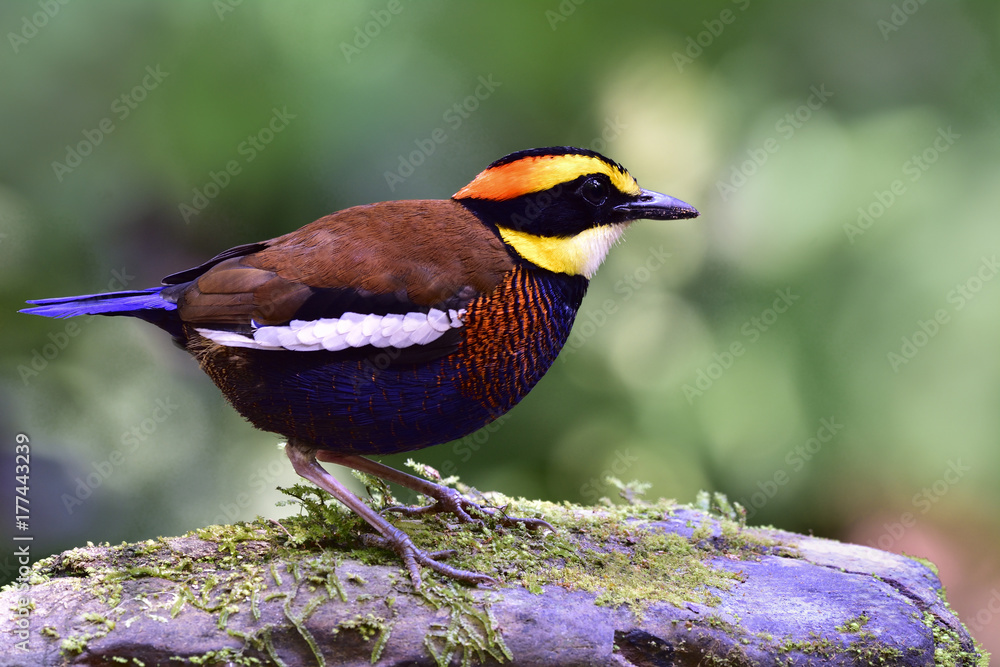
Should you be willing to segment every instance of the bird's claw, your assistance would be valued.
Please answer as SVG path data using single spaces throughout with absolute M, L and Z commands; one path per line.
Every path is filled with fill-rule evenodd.
M 362 541 L 368 546 L 375 546 L 393 550 L 401 557 L 407 569 L 413 586 L 419 590 L 421 586 L 420 564 L 444 576 L 474 585 L 481 584 L 494 585 L 498 584 L 497 580 L 485 574 L 459 569 L 440 562 L 441 559 L 455 555 L 457 551 L 451 550 L 424 552 L 417 548 L 409 537 L 401 531 L 396 530 L 390 537 L 368 534 L 362 535 Z
M 383 509 L 382 512 L 393 512 L 405 516 L 419 516 L 427 514 L 449 513 L 455 516 L 460 523 L 470 523 L 481 527 L 485 525 L 482 519 L 473 517 L 469 512 L 496 518 L 497 522 L 503 527 L 510 527 L 520 524 L 531 530 L 543 528 L 555 533 L 555 528 L 545 520 L 534 518 L 510 517 L 505 512 L 506 506 L 499 508 L 485 507 L 469 499 L 456 490 L 449 487 L 438 486 L 431 495 L 435 502 L 425 506 L 394 506 Z

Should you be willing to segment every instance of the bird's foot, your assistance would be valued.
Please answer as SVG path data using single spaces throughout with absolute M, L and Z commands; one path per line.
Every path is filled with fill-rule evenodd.
M 506 527 L 522 525 L 529 529 L 546 529 L 555 533 L 555 528 L 545 520 L 536 518 L 512 517 L 506 514 L 506 507 L 492 507 L 480 505 L 453 488 L 431 483 L 432 488 L 421 489 L 421 493 L 436 500 L 433 504 L 422 506 L 394 506 L 386 508 L 382 512 L 393 512 L 405 516 L 419 516 L 429 514 L 449 513 L 455 516 L 460 523 L 471 523 L 481 526 L 485 525 L 483 521 L 472 514 L 494 518 L 499 525 Z
M 381 535 L 366 534 L 361 536 L 365 544 L 390 549 L 397 553 L 403 561 L 415 588 L 419 589 L 421 585 L 420 564 L 442 575 L 471 584 L 497 584 L 496 580 L 484 574 L 460 569 L 438 562 L 443 558 L 454 555 L 454 551 L 425 552 L 418 549 L 409 536 L 372 509 L 320 466 L 316 458 L 316 450 L 304 443 L 289 438 L 285 451 L 297 473 L 326 491 L 356 513 Z
M 375 546 L 395 551 L 404 562 L 414 587 L 418 589 L 421 587 L 420 564 L 444 576 L 474 585 L 481 584 L 497 585 L 498 581 L 485 574 L 455 568 L 439 561 L 442 559 L 455 555 L 457 551 L 451 550 L 428 552 L 421 551 L 404 532 L 393 527 L 385 536 L 366 534 L 362 535 L 362 540 L 366 546 Z
M 419 516 L 428 514 L 447 513 L 453 514 L 460 523 L 470 523 L 484 525 L 483 520 L 472 515 L 495 518 L 498 524 L 505 527 L 523 525 L 530 529 L 543 528 L 556 533 L 553 526 L 543 519 L 512 517 L 507 515 L 505 511 L 506 507 L 492 507 L 480 505 L 454 489 L 425 479 L 408 474 L 367 458 L 354 455 L 342 455 L 320 450 L 315 455 L 322 460 L 346 466 L 398 484 L 436 501 L 429 506 L 397 506 L 386 508 L 382 512 L 394 512 L 404 516 Z

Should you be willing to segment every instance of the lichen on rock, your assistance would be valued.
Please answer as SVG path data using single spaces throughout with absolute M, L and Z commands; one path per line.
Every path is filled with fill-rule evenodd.
M 265 520 L 199 529 L 180 537 L 73 549 L 34 564 L 30 592 L 35 603 L 31 655 L 40 664 L 103 664 L 109 660 L 151 664 L 323 665 L 413 661 L 418 664 L 571 664 L 652 660 L 711 660 L 714 664 L 807 663 L 819 658 L 841 664 L 921 664 L 972 665 L 985 659 L 945 603 L 935 573 L 914 560 L 861 547 L 742 525 L 739 509 L 721 497 L 700 496 L 695 508 L 668 501 L 643 502 L 633 486 L 621 485 L 631 504 L 593 507 L 512 499 L 488 493 L 483 500 L 515 516 L 544 516 L 556 529 L 555 534 L 500 527 L 487 516 L 483 527 L 452 525 L 440 515 L 394 520 L 422 549 L 455 551 L 456 566 L 487 573 L 501 581 L 497 588 L 472 588 L 425 571 L 422 590 L 415 592 L 394 553 L 364 546 L 358 537 L 365 527 L 359 519 L 314 487 L 297 485 L 285 491 L 300 512 L 279 522 Z M 375 503 L 391 503 L 387 488 L 373 486 Z

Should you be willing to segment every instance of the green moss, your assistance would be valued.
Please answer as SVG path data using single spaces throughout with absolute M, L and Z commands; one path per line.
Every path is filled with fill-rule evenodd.
M 620 551 L 603 552 L 591 549 L 586 550 L 582 557 L 569 562 L 564 570 L 561 584 L 598 593 L 597 604 L 616 606 L 627 604 L 639 611 L 651 601 L 663 601 L 679 606 L 689 601 L 713 606 L 719 602 L 712 589 L 728 590 L 737 578 L 736 574 L 721 570 L 716 570 L 704 564 L 697 549 L 686 539 L 675 534 L 640 534 L 632 546 L 633 555 Z
M 78 635 L 74 635 L 63 640 L 60 647 L 60 652 L 65 656 L 72 657 L 83 652 L 86 648 L 89 637 L 86 637 Z
M 140 594 L 148 616 L 167 623 L 190 606 L 214 615 L 221 629 L 238 610 L 247 609 L 258 620 L 264 603 L 281 600 L 289 622 L 295 626 L 322 665 L 322 657 L 304 622 L 318 606 L 333 599 L 344 604 L 351 599 L 345 585 L 364 587 L 368 582 L 355 572 L 336 573 L 344 554 L 366 563 L 400 565 L 394 553 L 362 546 L 357 535 L 367 529 L 356 516 L 310 485 L 297 485 L 285 491 L 300 513 L 281 522 L 258 522 L 202 528 L 180 538 L 204 541 L 198 558 L 186 555 L 162 538 L 132 545 L 74 550 L 38 563 L 34 571 L 41 578 L 86 576 L 90 590 L 113 614 L 122 599 L 124 582 L 152 577 L 172 583 L 168 593 Z M 453 530 L 442 517 L 430 516 L 419 522 L 400 522 L 420 547 L 430 550 L 456 549 L 455 566 L 495 574 L 507 585 L 521 585 L 538 594 L 551 585 L 594 592 L 600 605 L 628 605 L 638 613 L 650 602 L 717 604 L 716 591 L 730 588 L 740 575 L 711 568 L 706 559 L 723 553 L 737 559 L 761 552 L 774 542 L 745 532 L 731 519 L 703 522 L 694 541 L 678 535 L 649 532 L 644 524 L 669 516 L 677 507 L 672 501 L 642 502 L 642 485 L 620 484 L 631 505 L 610 507 L 595 514 L 591 509 L 568 504 L 517 501 L 495 494 L 489 500 L 512 515 L 546 517 L 557 529 L 556 534 L 535 534 L 522 527 L 501 529 L 490 520 L 483 531 L 467 525 Z M 511 659 L 490 609 L 490 598 L 477 600 L 467 587 L 425 571 L 421 599 L 436 609 L 448 608 L 448 622 L 428 628 L 424 646 L 437 663 Z M 244 648 L 185 659 L 192 664 L 207 664 L 224 659 L 235 664 L 256 664 L 251 652 L 267 653 L 276 662 L 268 627 L 253 635 L 232 634 L 245 642 Z M 372 615 L 351 618 L 339 628 L 356 632 L 373 644 L 373 659 L 377 659 L 390 637 L 395 609 L 387 603 L 388 617 Z M 78 634 L 63 640 L 64 653 L 80 653 L 95 633 Z M 290 579 L 305 586 L 310 595 L 301 603 L 297 593 L 280 590 Z M 374 485 L 370 493 L 379 503 L 392 501 L 387 490 Z M 354 600 L 371 597 L 360 591 Z
M 745 527 L 747 513 L 744 507 L 737 502 L 730 502 L 726 495 L 720 492 L 710 493 L 703 490 L 697 493 L 693 508 L 736 524 L 741 528 Z
M 224 550 L 234 557 L 239 557 L 237 546 L 241 542 L 261 540 L 263 536 L 260 530 L 260 524 L 256 522 L 252 524 L 240 523 L 225 525 L 212 525 L 192 531 L 189 535 L 193 535 L 207 541 L 215 543 L 220 549 Z
M 292 623 L 302 637 L 306 642 L 316 659 L 318 667 L 325 667 L 326 663 L 324 658 L 314 638 L 306 627 L 305 623 L 319 604 L 325 601 L 322 596 L 318 596 L 311 598 L 300 612 L 294 613 L 292 608 L 293 598 L 288 596 L 283 607 L 286 618 Z
M 356 536 L 367 529 L 367 524 L 357 515 L 348 511 L 331 497 L 313 486 L 302 484 L 297 484 L 280 490 L 292 500 L 278 501 L 277 506 L 293 506 L 300 510 L 300 514 L 282 521 L 281 525 L 284 529 L 287 538 L 286 545 L 290 547 L 310 546 L 317 547 L 328 545 L 356 546 L 358 541 Z
M 848 620 L 843 624 L 834 628 L 839 632 L 857 634 L 867 625 L 870 619 L 866 613 L 862 613 L 861 615 Z
M 847 652 L 855 656 L 860 664 L 873 665 L 897 665 L 904 655 L 903 651 L 893 646 L 887 646 L 876 641 L 871 637 L 862 637 L 848 646 Z
M 845 645 L 839 645 L 826 638 L 816 637 L 812 639 L 794 641 L 790 638 L 786 638 L 776 645 L 778 650 L 785 653 L 797 652 L 829 659 L 842 654 L 850 654 L 857 663 L 871 665 L 897 665 L 906 653 L 898 647 L 886 645 L 865 629 L 870 620 L 866 613 L 835 627 L 841 633 L 857 635 L 856 639 Z M 977 644 L 974 651 L 965 650 L 958 635 L 940 622 L 934 614 L 928 611 L 921 616 L 923 624 L 931 630 L 935 645 L 934 664 L 939 667 L 963 667 L 973 665 L 985 667 L 989 664 L 989 656 Z M 772 644 L 773 640 L 770 636 L 757 634 L 767 644 Z M 913 652 L 920 653 L 920 649 L 909 649 Z
M 645 503 L 644 497 L 648 491 L 652 486 L 652 484 L 635 480 L 625 483 L 613 476 L 607 476 L 603 479 L 608 485 L 617 489 L 619 497 L 623 499 L 627 503 L 631 505 L 640 505 Z M 611 505 L 610 501 L 604 504 Z
M 369 613 L 365 615 L 358 614 L 351 618 L 338 623 L 334 633 L 338 633 L 342 631 L 356 631 L 366 642 L 375 639 L 373 646 L 370 662 L 374 664 L 378 661 L 391 633 L 393 622 L 387 622 L 385 618 Z
M 233 664 L 247 667 L 252 666 L 259 666 L 265 664 L 255 658 L 248 658 L 240 652 L 229 648 L 216 651 L 209 651 L 203 655 L 185 658 L 176 656 L 171 659 L 180 662 L 186 662 L 195 665 L 229 665 Z M 275 664 L 282 665 L 278 660 Z
M 977 667 L 989 667 L 989 654 L 976 642 L 974 651 L 967 651 L 962 645 L 960 637 L 952 630 L 939 621 L 937 617 L 929 611 L 924 611 L 922 618 L 924 626 L 932 630 L 935 646 L 934 658 L 936 667 L 963 667 L 969 665 L 977 665 Z
M 537 535 L 521 528 L 501 531 L 445 530 L 430 520 L 408 529 L 416 544 L 429 550 L 452 549 L 459 553 L 454 562 L 455 566 L 499 575 L 505 583 L 521 584 L 530 591 L 540 594 L 548 584 L 598 593 L 598 604 L 615 606 L 626 604 L 638 612 L 651 601 L 664 601 L 679 605 L 689 602 L 717 604 L 716 590 L 728 590 L 742 575 L 711 567 L 709 557 L 725 556 L 737 560 L 758 555 L 773 546 L 773 539 L 745 534 L 736 523 L 707 521 L 696 531 L 693 541 L 672 533 L 650 532 L 645 524 L 663 519 L 678 507 L 672 502 L 613 507 L 598 512 L 566 503 L 557 504 L 511 499 L 495 494 L 490 497 L 495 505 L 509 505 L 508 512 L 523 516 L 544 516 L 558 531 L 554 534 Z
M 793 640 L 787 636 L 775 648 L 782 653 L 800 653 L 810 656 L 816 656 L 828 661 L 845 654 L 851 655 L 858 664 L 875 665 L 896 665 L 903 656 L 901 649 L 878 642 L 873 635 L 862 632 L 857 639 L 846 645 L 838 643 L 828 638 L 813 634 L 810 639 Z M 858 632 L 850 628 L 857 626 L 859 632 L 868 621 L 860 621 L 861 616 L 835 628 L 841 632 L 852 634 Z
M 931 561 L 927 559 L 918 556 L 914 556 L 906 554 L 906 557 L 919 563 L 923 565 L 929 569 L 935 576 L 939 576 L 939 571 L 937 566 Z
M 82 618 L 85 623 L 96 626 L 70 636 L 63 640 L 60 646 L 61 652 L 66 658 L 71 658 L 83 652 L 91 640 L 103 637 L 116 627 L 116 623 L 103 615 L 92 613 L 84 613 Z
M 424 639 L 424 645 L 438 667 L 447 667 L 455 657 L 460 657 L 463 667 L 472 664 L 473 658 L 478 663 L 485 662 L 487 656 L 498 662 L 514 659 L 505 642 L 490 609 L 489 603 L 483 604 L 474 599 L 468 589 L 455 585 L 453 581 L 442 584 L 423 585 L 419 593 L 426 603 L 436 609 L 447 609 L 449 613 L 448 623 L 432 623 Z
M 40 582 L 52 577 L 86 577 L 88 589 L 107 606 L 106 615 L 83 619 L 95 627 L 62 640 L 64 655 L 81 653 L 90 640 L 131 619 L 122 619 L 118 610 L 125 584 L 134 579 L 158 578 L 170 584 L 165 592 L 140 594 L 147 616 L 166 623 L 190 606 L 213 615 L 219 626 L 244 643 L 242 647 L 175 660 L 196 664 L 282 664 L 273 646 L 270 625 L 248 635 L 227 627 L 234 614 L 244 610 L 259 622 L 266 604 L 278 605 L 312 651 L 317 665 L 324 661 L 306 623 L 321 604 L 367 605 L 338 624 L 335 632 L 355 633 L 372 646 L 371 661 L 378 661 L 391 636 L 398 610 L 394 595 L 384 599 L 384 607 L 374 607 L 368 580 L 344 565 L 347 560 L 396 566 L 393 586 L 409 591 L 408 579 L 395 553 L 362 545 L 359 534 L 369 531 L 364 522 L 313 486 L 297 485 L 285 491 L 298 514 L 278 522 L 263 521 L 202 528 L 178 539 L 193 541 L 182 549 L 172 540 L 151 540 L 133 545 L 75 550 L 37 563 L 31 576 Z M 557 529 L 555 533 L 534 533 L 521 526 L 501 528 L 488 516 L 484 528 L 450 525 L 451 518 L 434 515 L 395 523 L 423 550 L 456 550 L 452 565 L 497 576 L 503 586 L 522 586 L 536 594 L 551 586 L 594 592 L 598 605 L 627 606 L 639 616 L 649 603 L 717 605 L 719 593 L 740 582 L 741 574 L 713 566 L 712 559 L 747 560 L 778 551 L 781 545 L 764 531 L 746 529 L 743 510 L 720 495 L 699 495 L 698 506 L 709 513 L 690 522 L 691 537 L 660 532 L 649 525 L 675 516 L 683 508 L 672 501 L 645 502 L 640 484 L 618 484 L 627 505 L 608 504 L 599 510 L 574 505 L 512 499 L 489 493 L 486 501 L 513 516 L 544 517 Z M 436 610 L 446 610 L 445 620 L 427 628 L 423 647 L 438 665 L 509 660 L 513 659 L 491 612 L 492 596 L 424 570 L 420 601 Z M 879 645 L 865 629 L 868 619 L 864 614 L 836 628 L 857 638 L 842 646 L 818 637 L 803 641 L 780 640 L 779 650 L 823 657 L 849 652 L 874 665 L 889 661 L 899 650 Z M 943 660 L 958 651 L 958 640 L 937 627 L 934 634 Z M 720 615 L 707 615 L 704 625 L 737 637 L 739 629 Z M 377 505 L 393 502 L 387 489 L 368 479 L 369 493 Z M 729 665 L 742 659 L 736 653 L 714 661 Z M 771 636 L 756 635 L 745 637 L 774 646 Z
M 843 648 L 827 638 L 815 636 L 811 639 L 794 641 L 786 637 L 778 647 L 781 652 L 799 652 L 809 655 L 814 655 L 828 659 L 834 657 Z
M 697 543 L 712 537 L 714 533 L 712 520 L 707 516 L 702 522 L 692 533 L 691 539 Z
M 739 636 L 740 633 L 738 629 L 731 623 L 718 616 L 713 615 L 708 617 L 705 622 L 708 627 L 725 632 L 728 636 L 735 637 Z M 744 639 L 744 643 L 749 643 L 749 640 Z

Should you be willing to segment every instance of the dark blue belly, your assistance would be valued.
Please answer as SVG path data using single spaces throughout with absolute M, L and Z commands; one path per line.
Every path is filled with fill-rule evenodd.
M 366 348 L 341 352 L 296 352 L 214 347 L 201 356 L 203 366 L 237 410 L 259 428 L 304 440 L 324 449 L 357 454 L 386 454 L 417 449 L 463 437 L 501 416 L 522 399 L 552 364 L 566 340 L 587 285 L 585 278 L 518 268 L 493 292 L 470 303 L 454 349 L 444 355 L 420 360 L 420 351 Z

